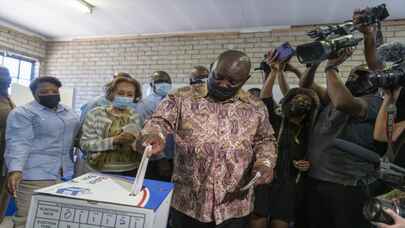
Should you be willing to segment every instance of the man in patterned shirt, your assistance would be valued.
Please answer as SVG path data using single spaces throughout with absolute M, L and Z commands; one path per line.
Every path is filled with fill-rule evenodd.
M 172 220 L 173 227 L 180 228 L 219 228 L 237 228 L 248 227 L 248 215 L 253 211 L 253 186 L 245 191 L 241 190 L 258 172 L 262 175 L 257 180 L 256 185 L 268 183 L 272 180 L 276 157 L 273 130 L 268 119 L 268 112 L 261 100 L 240 89 L 248 79 L 251 65 L 250 60 L 244 53 L 238 51 L 230 50 L 223 53 L 218 57 L 211 70 L 207 84 L 203 86 L 190 86 L 182 88 L 171 94 L 161 102 L 151 119 L 147 122 L 143 131 L 144 143 L 152 145 L 152 153 L 156 154 L 163 150 L 165 135 L 176 132 L 176 151 L 174 157 L 174 171 L 172 180 L 175 184 L 174 194 L 172 204 L 173 209 Z

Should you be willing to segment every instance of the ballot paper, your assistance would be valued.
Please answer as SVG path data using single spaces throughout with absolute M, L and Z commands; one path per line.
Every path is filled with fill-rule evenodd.
M 257 172 L 255 176 L 256 177 L 254 177 L 250 180 L 248 184 L 241 188 L 240 191 L 245 191 L 249 189 L 255 184 L 258 179 L 259 178 L 261 177 L 261 173 L 259 172 Z
M 137 174 L 131 189 L 130 195 L 137 195 L 142 189 L 143 184 L 147 167 L 151 154 L 150 154 L 152 147 L 151 145 L 148 145 L 145 149 L 143 154 L 141 162 L 138 169 Z

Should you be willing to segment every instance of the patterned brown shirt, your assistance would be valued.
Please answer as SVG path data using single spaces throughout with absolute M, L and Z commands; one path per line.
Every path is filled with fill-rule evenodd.
M 261 163 L 269 165 L 269 169 L 274 168 L 276 159 L 275 146 L 275 140 L 273 136 L 273 130 L 268 119 L 268 113 L 263 103 L 248 93 L 242 90 L 233 98 L 224 102 L 214 102 L 207 95 L 208 91 L 206 85 L 198 85 L 181 88 L 163 100 L 150 120 L 146 124 L 142 133 L 146 134 L 150 132 L 161 133 L 165 136 L 177 128 L 176 137 L 176 151 L 174 157 L 174 171 L 172 179 L 175 184 L 172 206 L 177 210 L 189 216 L 202 222 L 213 222 L 219 224 L 228 219 L 242 217 L 250 214 L 253 208 L 253 189 L 249 190 L 247 194 L 234 194 L 252 178 L 252 167 Z

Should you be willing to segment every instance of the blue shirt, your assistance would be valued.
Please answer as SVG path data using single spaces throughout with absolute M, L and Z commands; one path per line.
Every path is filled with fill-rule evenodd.
M 63 168 L 64 177 L 70 177 L 73 173 L 73 169 L 72 152 L 74 140 L 80 126 L 79 118 L 73 111 L 66 109 L 63 105 L 58 105 L 57 110 L 54 111 L 41 105 L 37 101 L 33 101 L 25 105 L 18 107 L 10 113 L 7 120 L 5 161 L 9 171 L 23 171 L 23 180 L 56 180 L 61 178 L 59 169 Z
M 140 106 L 142 106 L 138 109 L 141 109 L 143 114 L 144 120 L 150 119 L 157 107 L 163 99 L 164 97 L 158 95 L 153 92 L 151 94 L 143 99 L 142 100 L 139 105 Z

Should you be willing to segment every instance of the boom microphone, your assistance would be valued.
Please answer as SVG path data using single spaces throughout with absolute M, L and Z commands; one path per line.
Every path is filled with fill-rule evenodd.
M 398 42 L 391 42 L 381 45 L 377 50 L 377 57 L 378 59 L 381 63 L 390 62 L 396 63 L 400 62 L 405 59 L 405 44 Z

